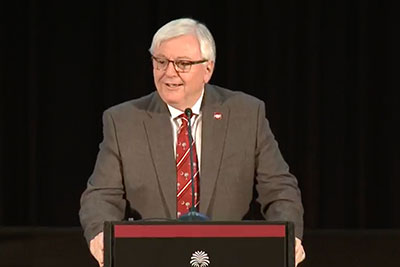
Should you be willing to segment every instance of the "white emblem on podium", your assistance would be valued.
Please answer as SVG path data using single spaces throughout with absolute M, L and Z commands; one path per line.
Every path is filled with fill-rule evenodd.
M 208 256 L 206 252 L 202 251 L 195 251 L 192 255 L 190 263 L 192 267 L 207 267 L 210 263 L 209 257 Z

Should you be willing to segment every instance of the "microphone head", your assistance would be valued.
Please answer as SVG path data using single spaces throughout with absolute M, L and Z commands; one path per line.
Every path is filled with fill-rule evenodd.
M 187 117 L 190 118 L 191 118 L 192 114 L 192 112 L 191 108 L 186 108 L 184 112 Z

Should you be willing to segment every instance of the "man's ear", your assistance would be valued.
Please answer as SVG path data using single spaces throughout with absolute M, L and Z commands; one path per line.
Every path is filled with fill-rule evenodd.
M 213 73 L 215 64 L 214 61 L 208 61 L 206 67 L 206 72 L 204 77 L 204 81 L 206 84 L 210 80 Z

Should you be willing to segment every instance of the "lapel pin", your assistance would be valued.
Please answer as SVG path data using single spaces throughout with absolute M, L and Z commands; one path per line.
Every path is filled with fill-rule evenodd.
M 218 112 L 214 112 L 214 119 L 219 120 L 223 119 L 222 118 L 222 113 Z

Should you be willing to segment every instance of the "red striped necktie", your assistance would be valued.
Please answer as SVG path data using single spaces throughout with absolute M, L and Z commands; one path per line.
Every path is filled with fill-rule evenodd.
M 190 211 L 190 209 L 192 206 L 192 191 L 190 156 L 190 151 L 188 131 L 188 118 L 184 113 L 177 117 L 181 119 L 181 124 L 179 128 L 177 136 L 176 151 L 176 159 L 177 181 L 177 216 L 178 218 L 182 215 Z M 194 193 L 195 195 L 195 205 L 197 211 L 199 207 L 199 183 L 198 160 L 197 156 L 195 143 L 194 138 L 192 138 L 193 142 L 192 143 L 194 183 L 195 187 Z

